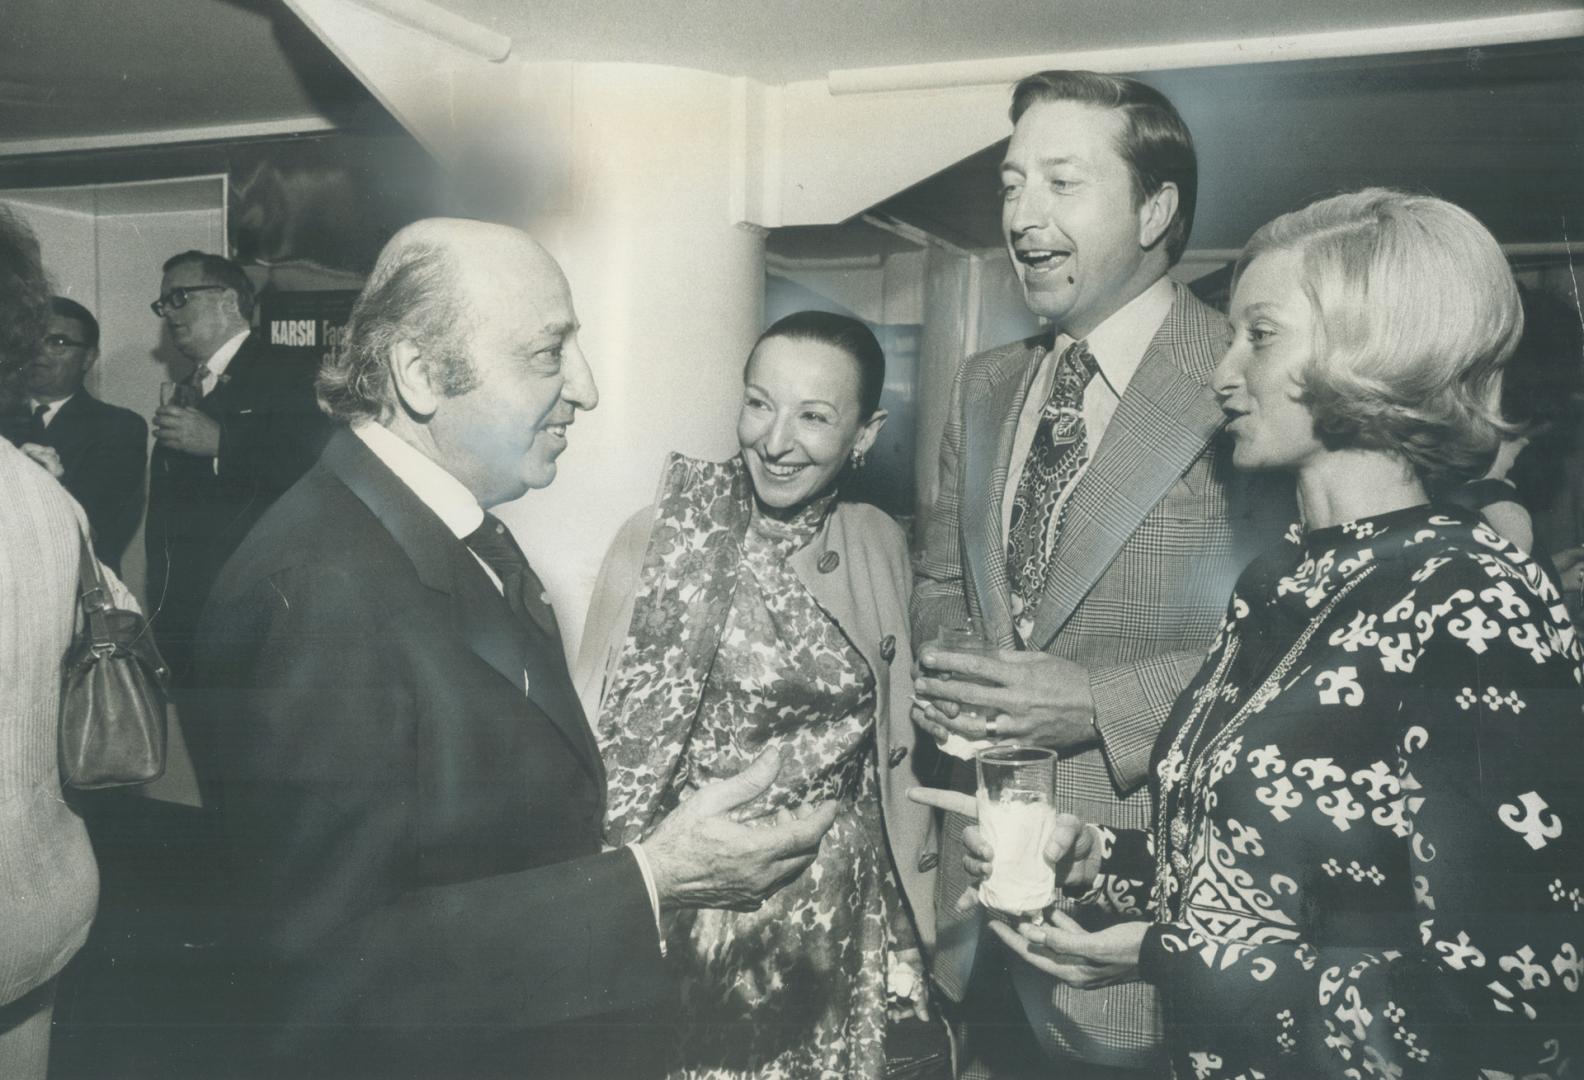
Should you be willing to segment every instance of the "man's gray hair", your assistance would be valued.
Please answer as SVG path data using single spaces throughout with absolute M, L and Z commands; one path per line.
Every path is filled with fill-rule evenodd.
M 366 420 L 382 422 L 390 418 L 398 405 L 391 378 L 390 353 L 397 342 L 405 340 L 417 346 L 439 389 L 449 397 L 468 392 L 478 381 L 467 354 L 473 325 L 455 251 L 441 244 L 417 240 L 387 246 L 353 309 L 344 350 L 327 356 L 319 371 L 316 388 L 320 408 L 332 418 L 350 423 Z

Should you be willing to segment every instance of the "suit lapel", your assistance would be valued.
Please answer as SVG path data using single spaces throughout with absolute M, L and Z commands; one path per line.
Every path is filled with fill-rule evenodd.
M 374 513 L 412 562 L 422 584 L 451 597 L 455 627 L 470 650 L 522 693 L 526 679 L 526 696 L 571 743 L 603 791 L 605 779 L 598 752 L 566 671 L 560 643 L 537 635 L 516 618 L 474 557 L 429 509 L 378 460 L 349 429 L 334 433 L 321 461 Z
M 1151 510 L 1200 455 L 1225 420 L 1209 389 L 1189 371 L 1202 367 L 1202 356 L 1181 357 L 1177 346 L 1200 312 L 1185 312 L 1185 304 L 1198 304 L 1180 290 L 1174 306 L 1144 355 L 1090 463 L 1069 497 L 1057 550 L 1052 559 L 1029 646 L 1044 650 L 1051 642 Z
M 1009 642 L 1014 639 L 1001 512 L 1018 419 L 1043 350 L 1029 342 L 999 360 L 979 386 L 968 389 L 964 406 L 964 458 L 960 483 L 960 516 L 964 558 L 978 598 L 986 633 L 991 640 Z

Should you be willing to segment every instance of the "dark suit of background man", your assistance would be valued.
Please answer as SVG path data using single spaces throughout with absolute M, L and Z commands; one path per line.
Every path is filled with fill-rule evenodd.
M 135 412 L 99 400 L 83 387 L 85 376 L 98 358 L 99 326 L 93 315 L 76 301 L 57 296 L 52 298 L 50 319 L 41 351 L 21 374 L 27 415 L 8 421 L 5 434 L 16 444 L 33 443 L 54 448 L 64 470 L 62 483 L 84 508 L 94 535 L 96 553 L 103 562 L 119 571 L 121 558 L 142 517 L 147 447 L 147 425 Z
M 190 671 L 193 637 L 201 608 L 220 568 L 265 509 L 313 464 L 329 429 L 313 398 L 314 365 L 268 349 L 260 335 L 250 332 L 255 292 L 239 265 L 219 256 L 189 250 L 166 261 L 155 314 L 163 318 L 177 351 L 198 366 L 182 384 L 192 403 L 167 402 L 154 414 L 155 447 L 151 461 L 149 511 L 145 534 L 148 562 L 148 600 L 157 641 L 178 685 L 185 685 Z
M 1229 456 L 1216 436 L 1224 419 L 1206 382 L 1230 338 L 1224 318 L 1165 276 L 1186 245 L 1196 200 L 1196 158 L 1189 131 L 1165 96 L 1135 80 L 1056 70 L 1029 77 L 1013 90 L 1014 130 L 1002 168 L 1002 217 L 1009 253 L 1030 309 L 1051 322 L 1050 333 L 968 358 L 958 374 L 941 451 L 940 497 L 930 522 L 913 604 L 915 641 L 924 642 L 971 611 L 1001 648 L 999 658 L 975 670 L 925 645 L 921 665 L 986 677 L 990 688 L 926 677 L 920 681 L 919 721 L 935 731 L 982 739 L 988 725 L 956 710 L 958 701 L 981 705 L 995 715 L 995 736 L 1058 747 L 1056 805 L 1091 822 L 1147 829 L 1149 804 L 1144 782 L 1154 740 L 1176 696 L 1199 666 L 1244 559 L 1233 539 L 1244 502 L 1230 498 Z M 1154 991 L 1140 981 L 1093 989 L 1071 989 L 1024 963 L 984 930 L 979 910 L 959 913 L 963 816 L 948 814 L 941 853 L 936 980 L 954 1000 L 968 994 L 970 1076 L 1156 1076 L 1161 1025 Z M 1004 994 L 1009 966 L 1017 998 Z
M 752 906 L 806 866 L 834 815 L 834 803 L 770 829 L 735 825 L 724 812 L 760 792 L 778 770 L 773 756 L 698 794 L 632 849 L 600 852 L 606 774 L 569 678 L 552 612 L 512 537 L 485 509 L 551 483 L 577 412 L 598 401 L 567 284 L 554 260 L 521 231 L 477 222 L 430 220 L 404 228 L 384 250 L 353 313 L 346 354 L 325 364 L 318 386 L 326 410 L 343 421 L 316 466 L 265 515 L 221 574 L 205 613 L 199 645 L 200 716 L 208 734 L 194 763 L 215 800 L 234 878 L 228 917 L 238 987 L 253 994 L 233 1019 L 263 1033 L 265 1075 L 360 1077 L 628 1076 L 660 1055 L 615 1064 L 602 1056 L 628 1030 L 618 1023 L 565 1023 L 642 1006 L 665 996 L 657 913 L 680 906 Z

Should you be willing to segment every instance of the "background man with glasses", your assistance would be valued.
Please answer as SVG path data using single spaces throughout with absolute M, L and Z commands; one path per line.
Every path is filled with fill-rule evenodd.
M 26 412 L 7 418 L 4 434 L 16 445 L 36 444 L 54 449 L 63 470 L 62 483 L 84 508 L 92 529 L 99 558 L 118 572 L 121 558 L 142 516 L 148 427 L 137 413 L 99 400 L 84 388 L 84 379 L 98 357 L 99 326 L 93 315 L 77 302 L 58 295 L 51 300 L 49 321 L 41 349 L 20 374 Z
M 217 255 L 188 250 L 165 262 L 159 297 L 150 307 L 165 323 L 175 348 L 196 366 L 153 416 L 156 443 L 151 464 L 147 544 L 149 605 L 158 642 L 179 688 L 188 682 L 195 629 L 200 612 L 218 571 L 265 509 L 315 462 L 328 432 L 313 395 L 314 367 L 269 349 L 260 335 L 250 332 L 255 300 L 253 286 L 237 263 Z

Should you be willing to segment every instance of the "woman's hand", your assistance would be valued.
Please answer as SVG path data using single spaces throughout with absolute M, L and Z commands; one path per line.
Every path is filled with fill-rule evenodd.
M 930 1018 L 928 981 L 921 951 L 916 946 L 903 949 L 894 949 L 887 952 L 887 1015 L 893 1019 L 900 1019 L 910 1015 L 921 1021 L 928 1022 Z
M 21 451 L 58 481 L 63 479 L 64 469 L 58 453 L 54 448 L 35 443 L 25 443 L 20 446 Z
M 1064 813 L 1056 815 L 1056 828 L 1043 853 L 1045 861 L 1052 867 L 1058 886 L 1084 888 L 1090 886 L 1099 870 L 1100 852 L 1094 831 L 1075 815 Z M 976 824 L 965 828 L 963 866 L 974 888 L 990 875 L 993 850 L 982 829 Z M 912 801 L 960 815 L 977 821 L 977 805 L 974 798 L 964 793 L 938 788 L 914 787 L 906 792 Z M 960 910 L 970 906 L 973 900 L 971 893 L 958 901 Z
M 1094 932 L 1087 931 L 1063 911 L 1052 909 L 1047 914 L 1053 924 L 1045 927 L 1025 922 L 1015 929 L 997 921 L 990 922 L 991 929 L 1026 962 L 1066 984 L 1079 989 L 1093 989 L 1137 979 L 1140 950 L 1149 923 L 1141 921 L 1125 922 Z

